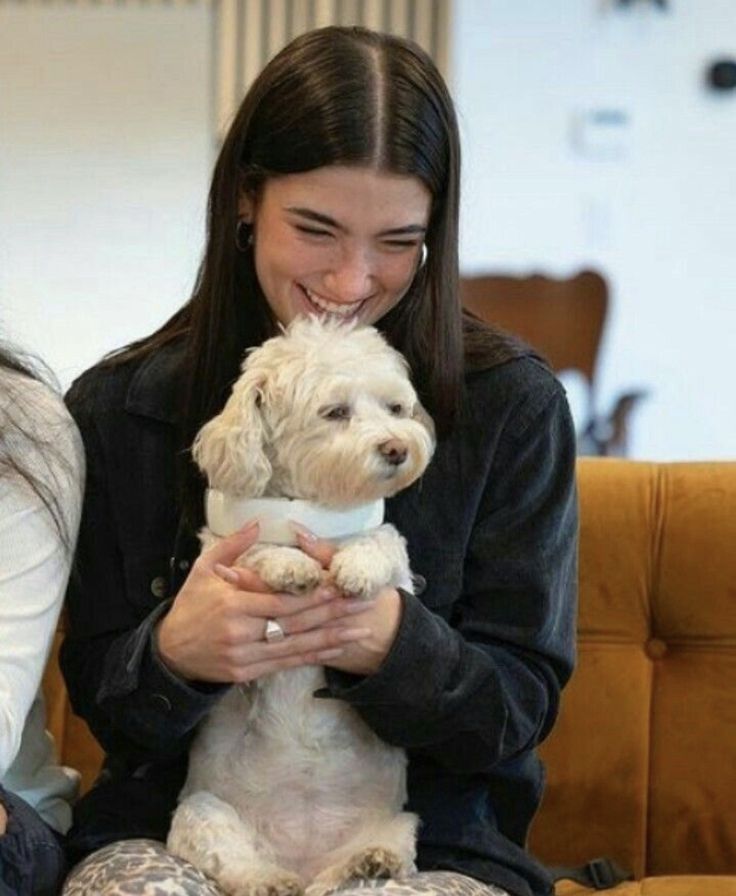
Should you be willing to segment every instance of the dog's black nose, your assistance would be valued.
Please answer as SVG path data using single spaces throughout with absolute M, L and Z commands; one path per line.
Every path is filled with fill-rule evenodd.
M 408 452 L 405 444 L 397 439 L 390 439 L 378 446 L 379 451 L 384 459 L 390 464 L 394 466 L 399 466 L 406 460 Z

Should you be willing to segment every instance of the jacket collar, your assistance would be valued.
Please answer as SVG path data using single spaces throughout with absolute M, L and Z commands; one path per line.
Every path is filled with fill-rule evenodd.
M 125 410 L 130 413 L 173 424 L 181 419 L 183 399 L 181 393 L 185 347 L 183 341 L 179 340 L 158 350 L 144 359 L 135 372 L 129 384 L 125 402 Z

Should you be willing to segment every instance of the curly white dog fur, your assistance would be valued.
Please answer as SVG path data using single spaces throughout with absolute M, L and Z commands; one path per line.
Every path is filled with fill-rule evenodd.
M 168 849 L 204 870 L 231 896 L 323 896 L 351 878 L 400 877 L 414 869 L 416 816 L 402 811 L 406 798 L 404 751 L 383 743 L 345 702 L 312 696 L 325 682 L 322 668 L 302 668 L 267 676 L 245 688 L 231 687 L 201 728 L 191 751 L 189 774 L 170 828 Z M 434 450 L 433 428 L 408 378 L 406 362 L 374 329 L 300 318 L 284 333 L 250 353 L 223 412 L 203 427 L 194 444 L 194 457 L 214 488 L 242 497 L 277 496 L 304 499 L 339 510 L 392 495 L 422 475 Z M 386 585 L 406 585 L 411 581 L 405 542 L 391 525 L 384 525 L 341 543 L 328 573 L 342 590 L 367 598 Z M 315 586 L 324 574 L 317 562 L 293 547 L 257 544 L 240 559 L 276 590 L 296 592 Z M 205 528 L 200 536 L 205 550 L 217 538 Z

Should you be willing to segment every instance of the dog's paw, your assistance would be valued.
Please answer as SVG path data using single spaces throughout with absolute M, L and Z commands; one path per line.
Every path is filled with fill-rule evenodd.
M 330 566 L 330 576 L 341 591 L 357 598 L 368 599 L 374 597 L 378 591 L 388 583 L 391 579 L 392 568 L 389 562 L 377 552 L 363 552 L 349 548 L 336 553 Z
M 247 558 L 247 566 L 255 571 L 272 590 L 298 594 L 314 589 L 320 582 L 322 575 L 322 569 L 319 562 L 296 548 L 285 547 L 281 548 L 271 548 L 267 551 L 249 554 Z
M 402 875 L 403 869 L 401 859 L 396 853 L 381 847 L 372 847 L 359 852 L 346 863 L 346 871 L 349 878 L 365 880 L 372 879 L 382 879 L 398 877 Z
M 377 880 L 403 877 L 412 870 L 404 866 L 398 854 L 382 847 L 370 847 L 356 853 L 345 862 L 323 870 L 306 889 L 305 896 L 327 896 L 351 881 L 364 880 Z
M 228 889 L 229 896 L 304 896 L 304 890 L 301 879 L 284 871 L 274 876 L 254 878 L 246 881 L 241 881 L 234 887 Z

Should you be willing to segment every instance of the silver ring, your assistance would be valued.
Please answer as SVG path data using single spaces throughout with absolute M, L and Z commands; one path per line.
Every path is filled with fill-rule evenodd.
M 267 619 L 264 635 L 264 640 L 269 643 L 281 641 L 286 637 L 284 630 L 280 624 L 274 619 Z

